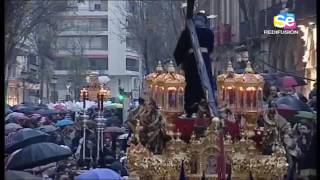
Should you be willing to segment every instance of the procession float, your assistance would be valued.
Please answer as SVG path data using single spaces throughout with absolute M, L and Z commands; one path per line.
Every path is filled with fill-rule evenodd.
M 275 131 L 275 127 L 257 128 L 257 117 L 262 113 L 262 88 L 264 83 L 263 79 L 259 74 L 255 74 L 249 61 L 244 74 L 236 74 L 233 69 L 230 61 L 226 72 L 217 78 L 218 86 L 218 106 L 226 108 L 230 108 L 235 114 L 239 114 L 245 117 L 246 121 L 246 127 L 241 129 L 241 134 L 240 139 L 232 139 L 228 133 L 221 136 L 221 120 L 217 117 L 200 116 L 199 118 L 183 119 L 179 117 L 183 112 L 184 76 L 176 72 L 173 64 L 171 61 L 166 72 L 159 63 L 155 72 L 147 76 L 146 81 L 149 97 L 145 105 L 128 120 L 134 122 L 130 129 L 135 133 L 130 142 L 130 146 L 127 150 L 128 160 L 128 166 L 130 173 L 130 177 L 138 179 L 154 179 L 165 180 L 178 179 L 182 166 L 187 177 L 192 180 L 199 180 L 204 177 L 207 179 L 221 179 L 221 171 L 224 180 L 228 175 L 232 179 L 247 179 L 251 176 L 255 179 L 282 179 L 286 173 L 288 165 L 286 161 L 284 147 L 281 145 L 278 133 L 269 133 Z M 270 155 L 264 155 L 259 147 L 259 144 L 271 142 L 274 144 L 273 153 Z M 201 120 L 205 130 L 197 133 L 196 128 Z M 180 121 L 185 123 L 176 123 Z

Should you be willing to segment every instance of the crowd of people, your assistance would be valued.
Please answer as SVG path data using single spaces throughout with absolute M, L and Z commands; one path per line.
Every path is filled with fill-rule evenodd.
M 117 109 L 104 109 L 104 111 L 98 113 L 98 109 L 94 107 L 88 109 L 86 113 L 90 116 L 86 126 L 85 153 L 83 153 L 84 149 L 83 134 L 84 136 L 82 113 L 64 110 L 53 109 L 49 114 L 38 114 L 32 111 L 21 113 L 20 110 L 14 110 L 15 112 L 8 113 L 6 117 L 6 127 L 5 131 L 6 135 L 6 148 L 11 146 L 11 143 L 15 143 L 15 134 L 24 129 L 30 129 L 44 132 L 47 136 L 46 142 L 50 142 L 69 149 L 72 153 L 72 155 L 64 160 L 59 162 L 54 162 L 44 165 L 25 169 L 23 170 L 45 179 L 73 179 L 81 174 L 85 170 L 100 168 L 109 169 L 113 170 L 123 177 L 128 176 L 128 172 L 126 166 L 125 154 L 127 141 L 126 130 L 123 126 L 122 118 Z M 103 147 L 100 148 L 99 157 L 97 157 L 97 126 L 94 120 L 99 115 L 105 118 L 104 128 L 111 128 L 111 131 L 103 134 Z M 10 160 L 15 154 L 15 152 L 8 152 L 6 155 L 6 161 L 8 164 Z M 15 106 L 24 106 L 23 104 Z M 116 130 L 113 133 L 112 128 Z M 43 108 L 50 111 L 44 107 Z
M 299 178 L 306 179 L 315 179 L 316 175 L 316 159 L 314 158 L 316 154 L 316 112 L 317 108 L 316 101 L 316 84 L 314 84 L 314 88 L 309 94 L 308 99 L 301 94 L 296 92 L 294 87 L 280 89 L 275 86 L 270 86 L 268 95 L 266 92 L 264 99 L 264 114 L 257 116 L 257 129 L 265 130 L 271 127 L 278 127 L 271 130 L 273 135 L 261 142 L 261 146 L 263 154 L 270 155 L 274 152 L 276 146 L 280 143 L 286 148 L 286 154 L 289 166 L 286 180 Z M 221 111 L 221 116 L 224 120 L 223 126 L 225 130 L 225 135 L 229 134 L 233 140 L 241 138 L 241 129 L 245 128 L 246 123 L 246 119 L 241 113 L 235 115 L 229 108 L 223 108 Z M 289 106 L 278 107 L 278 100 L 285 98 L 289 101 L 288 104 L 292 106 L 299 104 L 306 110 L 306 117 L 302 116 L 294 119 L 291 117 L 286 117 L 286 114 L 280 114 L 281 110 L 285 109 L 288 114 L 298 110 L 289 109 Z M 293 102 L 297 104 L 289 104 Z

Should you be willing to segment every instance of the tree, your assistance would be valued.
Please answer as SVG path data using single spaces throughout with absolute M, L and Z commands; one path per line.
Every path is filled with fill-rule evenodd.
M 16 62 L 16 50 L 21 48 L 25 43 L 26 41 L 34 31 L 36 27 L 40 24 L 46 24 L 56 17 L 58 13 L 65 11 L 74 0 L 59 1 L 45 0 L 37 1 L 39 0 L 25 0 L 21 1 L 17 0 L 6 0 L 5 3 L 5 60 L 5 87 L 8 87 L 8 80 L 9 70 Z
M 58 37 L 57 45 L 57 50 L 63 50 L 69 54 L 64 57 L 64 61 L 67 62 L 67 66 L 68 76 L 71 81 L 72 81 L 72 85 L 74 93 L 74 99 L 79 101 L 80 97 L 79 93 L 81 88 L 84 85 L 87 73 L 87 69 L 89 68 L 89 63 L 88 59 L 85 55 L 84 53 L 88 46 L 89 39 L 83 37 L 81 34 L 86 34 L 86 32 L 81 30 L 80 30 L 77 32 L 79 36 L 75 37 L 70 37 L 66 39 L 59 39 L 59 37 Z
M 118 11 L 123 17 L 123 15 L 127 17 L 125 23 L 120 20 L 127 32 L 126 37 L 120 36 L 119 37 L 128 41 L 134 42 L 137 46 L 133 48 L 143 55 L 144 63 L 144 68 L 148 74 L 153 68 L 159 60 L 162 61 L 169 58 L 173 59 L 173 54 L 179 35 L 183 28 L 184 19 L 181 8 L 181 2 L 172 0 L 168 1 L 128 1 L 127 7 L 120 6 Z

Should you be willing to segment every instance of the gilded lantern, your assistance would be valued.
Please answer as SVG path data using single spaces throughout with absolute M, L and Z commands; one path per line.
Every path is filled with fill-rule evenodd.
M 157 93 L 156 98 L 157 96 L 157 102 L 164 112 L 168 112 L 177 113 L 183 112 L 184 98 L 185 78 L 183 75 L 176 73 L 175 68 L 172 61 L 170 61 L 168 68 L 168 72 L 164 74 L 158 76 L 155 81 L 155 87 L 157 87 Z
M 255 74 L 251 66 L 251 64 L 249 60 L 247 63 L 247 67 L 245 68 L 245 72 L 239 76 L 236 77 L 237 91 L 236 95 L 238 100 L 237 103 L 236 107 L 237 112 L 250 113 L 258 113 L 262 111 L 263 92 L 264 80 L 262 76 L 258 74 Z
M 160 61 L 158 61 L 158 65 L 156 67 L 156 71 L 147 75 L 145 78 L 146 84 L 147 85 L 146 89 L 147 93 L 147 97 L 153 97 L 151 98 L 155 97 L 155 93 L 154 92 L 155 88 L 153 82 L 154 84 L 154 80 L 160 75 L 163 74 L 164 70 L 162 65 Z
M 236 108 L 237 101 L 236 90 L 237 90 L 236 83 L 236 78 L 240 76 L 240 75 L 235 73 L 233 68 L 232 65 L 231 61 L 228 62 L 228 67 L 226 71 L 226 73 L 222 74 L 217 77 L 218 93 L 218 102 L 220 107 L 226 107 L 233 111 L 234 112 Z

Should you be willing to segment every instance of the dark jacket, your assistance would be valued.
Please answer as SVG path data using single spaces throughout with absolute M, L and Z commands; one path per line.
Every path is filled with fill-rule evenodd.
M 186 83 L 185 94 L 185 109 L 187 113 L 193 113 L 197 111 L 197 107 L 195 110 L 192 106 L 196 103 L 200 103 L 201 99 L 205 98 L 204 93 L 201 87 L 201 80 L 198 71 L 197 66 L 197 62 L 195 58 L 193 53 L 189 53 L 189 50 L 192 49 L 192 45 L 189 33 L 189 30 L 185 29 L 182 33 L 178 41 L 176 48 L 174 52 L 174 57 L 177 64 L 178 65 L 182 64 L 183 69 L 185 72 Z M 215 81 L 213 78 L 211 64 L 212 61 L 209 55 L 213 50 L 214 40 L 214 36 L 211 30 L 206 28 L 196 28 L 198 38 L 200 47 L 208 48 L 208 53 L 202 53 L 203 58 L 209 78 L 213 93 L 216 88 Z

